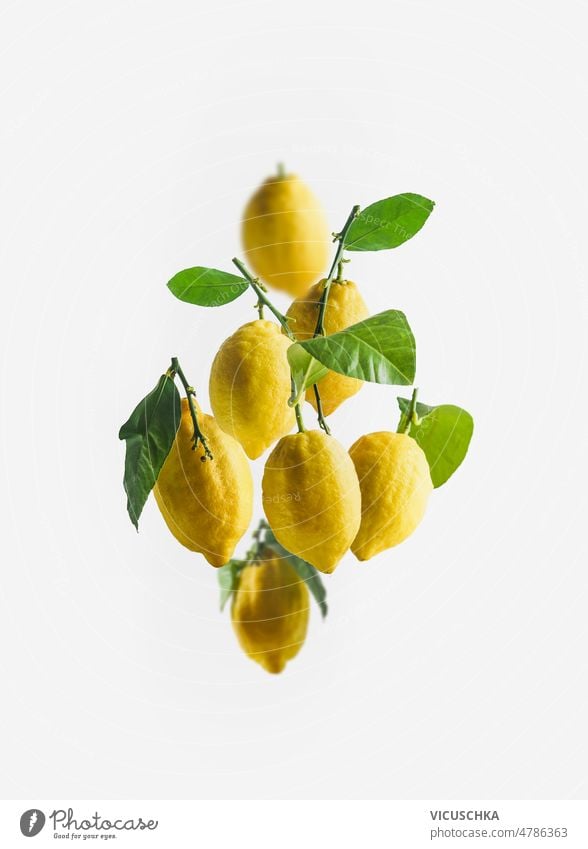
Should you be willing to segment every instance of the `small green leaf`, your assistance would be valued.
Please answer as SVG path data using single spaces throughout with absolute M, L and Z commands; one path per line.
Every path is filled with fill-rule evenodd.
M 345 249 L 353 251 L 374 251 L 395 248 L 413 237 L 423 226 L 434 207 L 434 202 L 417 194 L 404 193 L 374 203 L 362 210 L 350 227 L 345 238 Z
M 427 415 L 436 408 L 417 401 L 415 407 L 416 415 L 421 418 Z M 410 408 L 410 399 L 406 399 L 401 397 L 396 397 L 402 414 L 407 415 Z
M 433 407 L 417 403 L 416 411 L 421 420 L 418 425 L 411 424 L 409 433 L 423 449 L 430 467 L 432 481 L 435 488 L 444 484 L 459 467 L 466 455 L 472 437 L 474 426 L 473 418 L 466 410 L 454 405 L 441 405 Z M 407 398 L 397 398 L 403 416 L 407 414 L 410 402 Z
M 300 347 L 329 369 L 341 374 L 367 381 L 385 384 L 408 385 L 413 383 L 416 369 L 416 354 L 414 337 L 404 314 L 396 310 L 388 310 L 331 335 L 298 342 L 289 349 Z
M 291 399 L 291 403 L 300 401 L 306 389 L 312 386 L 328 373 L 328 368 L 324 366 L 297 344 L 292 344 L 287 351 L 287 355 L 290 366 L 295 388 Z
M 168 283 L 168 288 L 179 300 L 196 305 L 210 307 L 222 306 L 236 299 L 248 289 L 248 282 L 241 277 L 222 271 L 210 268 L 200 267 L 196 267 L 179 271 Z
M 287 559 L 290 564 L 296 571 L 302 580 L 304 580 L 310 592 L 319 606 L 323 618 L 327 617 L 328 607 L 326 601 L 326 589 L 317 570 L 313 566 L 302 559 L 286 550 L 276 539 L 271 529 L 266 530 L 264 544 L 273 550 L 281 557 Z
M 220 588 L 220 608 L 222 612 L 226 604 L 229 599 L 238 586 L 238 577 L 239 573 L 246 564 L 242 561 L 234 560 L 230 560 L 227 564 L 217 569 L 217 575 Z
M 138 530 L 138 521 L 148 496 L 156 481 L 162 466 L 172 446 L 181 419 L 181 403 L 178 391 L 172 378 L 165 373 L 159 380 L 155 388 L 138 404 L 125 424 L 120 428 L 119 438 L 126 441 L 124 488 L 127 494 L 127 509 L 132 522 Z

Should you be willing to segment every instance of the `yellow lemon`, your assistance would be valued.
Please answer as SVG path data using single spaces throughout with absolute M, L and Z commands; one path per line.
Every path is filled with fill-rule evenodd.
M 246 654 L 270 673 L 280 673 L 288 662 L 298 654 L 306 638 L 309 615 L 309 591 L 292 566 L 272 552 L 267 552 L 267 558 L 246 566 L 240 573 L 238 587 L 234 594 L 231 613 L 233 626 L 240 644 Z
M 352 551 L 360 561 L 367 560 L 384 550 L 401 543 L 413 532 L 424 516 L 429 496 L 433 488 L 428 462 L 423 451 L 413 438 L 405 434 L 389 432 L 375 432 L 360 437 L 350 449 L 350 455 L 356 469 L 360 484 L 362 500 L 362 515 L 360 529 L 351 546 Z
M 329 255 L 329 233 L 325 216 L 320 204 L 308 186 L 294 174 L 278 174 L 267 179 L 250 199 L 243 213 L 242 230 L 242 239 L 247 262 L 259 277 L 274 288 L 287 293 L 292 297 L 303 295 L 308 289 L 325 271 Z
M 329 335 L 344 329 L 367 318 L 369 314 L 367 306 L 356 284 L 351 281 L 334 281 L 331 286 L 323 323 L 325 332 Z M 313 337 L 318 316 L 319 302 L 324 290 L 325 280 L 321 280 L 312 287 L 306 296 L 299 298 L 292 303 L 286 314 L 290 329 L 298 340 L 305 340 Z M 364 381 L 330 371 L 318 384 L 324 415 L 329 415 L 336 410 L 341 403 L 358 392 Z M 311 387 L 306 393 L 306 399 L 316 408 L 315 390 Z
M 357 476 L 349 455 L 335 438 L 316 429 L 283 437 L 270 454 L 265 467 L 262 484 L 264 511 L 275 537 L 283 547 L 307 561 L 323 572 L 331 573 L 349 548 L 359 529 L 361 517 L 361 497 Z
M 291 430 L 295 420 L 294 410 L 287 405 L 291 390 L 290 370 L 286 354 L 291 341 L 281 334 L 279 326 L 274 321 L 256 320 L 242 326 L 222 344 L 213 362 L 210 376 L 209 391 L 212 410 L 221 428 L 239 441 L 251 459 L 256 459 L 276 440 Z
M 204 452 L 201 445 L 192 451 L 193 425 L 187 400 L 182 399 L 181 422 L 171 449 L 160 472 L 154 490 L 156 501 L 170 531 L 179 542 L 192 551 L 201 552 L 212 566 L 219 567 L 228 562 L 237 543 L 248 528 L 252 516 L 253 486 L 251 471 L 246 457 L 239 443 L 221 430 L 213 417 L 202 413 L 198 408 L 198 423 L 214 458 L 203 461 Z

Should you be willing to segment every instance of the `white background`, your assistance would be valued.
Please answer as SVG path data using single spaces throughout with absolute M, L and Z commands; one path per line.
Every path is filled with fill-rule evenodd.
M 298 2 L 38 2 L 3 3 L 0 31 L 2 342 L 2 767 L 0 795 L 18 798 L 417 798 L 421 797 L 582 798 L 586 791 L 586 297 L 586 118 L 585 5 L 579 2 Z M 322 198 L 333 230 L 341 226 L 351 206 L 409 190 L 432 197 L 438 205 L 421 234 L 394 252 L 354 255 L 348 274 L 360 284 L 373 313 L 392 306 L 406 311 L 418 342 L 418 380 L 423 402 L 461 404 L 475 415 L 476 431 L 466 463 L 446 486 L 433 494 L 425 522 L 405 545 L 361 565 L 349 554 L 328 582 L 330 616 L 324 625 L 314 608 L 307 645 L 281 676 L 271 677 L 239 651 L 226 614 L 219 614 L 215 571 L 171 539 L 151 499 L 136 535 L 126 515 L 118 428 L 176 353 L 207 407 L 207 372 L 219 342 L 253 313 L 250 297 L 213 312 L 176 302 L 164 285 L 174 271 L 196 264 L 228 268 L 239 249 L 238 224 L 244 200 L 279 160 L 304 177 Z M 335 434 L 346 447 L 362 432 L 396 427 L 395 388 L 368 386 L 331 418 Z

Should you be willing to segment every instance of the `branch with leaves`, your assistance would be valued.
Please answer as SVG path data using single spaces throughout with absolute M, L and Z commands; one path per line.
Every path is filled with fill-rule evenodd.
M 246 566 L 260 562 L 266 557 L 274 554 L 283 559 L 292 566 L 299 576 L 306 584 L 311 594 L 319 606 L 323 618 L 327 616 L 326 590 L 318 572 L 315 567 L 283 548 L 278 541 L 265 520 L 261 520 L 256 530 L 253 534 L 253 543 L 243 560 L 233 559 L 223 567 L 219 568 L 217 573 L 220 589 L 220 606 L 222 611 L 239 587 L 239 576 Z
M 314 337 L 303 341 L 296 341 L 285 317 L 271 302 L 264 287 L 237 257 L 232 260 L 240 274 L 197 265 L 179 272 L 168 282 L 168 288 L 180 301 L 203 307 L 220 307 L 235 300 L 251 289 L 256 294 L 259 316 L 265 307 L 272 313 L 292 342 L 287 352 L 292 378 L 292 392 L 288 403 L 294 407 L 299 430 L 303 430 L 301 403 L 307 389 L 314 388 L 320 427 L 330 433 L 322 408 L 317 384 L 330 370 L 349 377 L 381 384 L 410 386 L 414 383 L 416 371 L 416 344 L 405 314 L 391 308 L 329 336 L 324 333 L 324 319 L 333 280 L 341 277 L 346 252 L 380 251 L 396 248 L 416 235 L 426 222 L 434 206 L 433 201 L 415 193 L 405 193 L 383 199 L 364 208 L 354 206 L 340 232 L 333 235 L 337 246 L 320 301 Z M 124 481 L 129 515 L 136 528 L 143 507 L 169 451 L 179 425 L 181 412 L 180 396 L 173 380 L 178 376 L 188 399 L 193 425 L 193 447 L 203 446 L 202 460 L 213 459 L 199 424 L 194 401 L 195 393 L 175 357 L 171 366 L 154 388 L 137 406 L 118 434 L 126 442 L 125 473 Z M 434 485 L 442 486 L 464 460 L 473 431 L 473 420 L 468 412 L 454 405 L 428 406 L 417 401 L 414 396 L 411 414 L 407 419 L 411 399 L 399 398 L 401 427 L 417 441 L 427 456 Z
M 181 419 L 181 399 L 175 381 L 176 374 L 185 390 L 193 425 L 193 451 L 201 444 L 203 449 L 202 461 L 214 459 L 205 436 L 201 431 L 194 402 L 196 395 L 195 389 L 186 378 L 177 357 L 172 357 L 170 367 L 160 378 L 154 389 L 138 403 L 128 419 L 119 430 L 119 439 L 126 441 L 125 468 L 123 483 L 127 498 L 127 510 L 134 526 L 138 531 L 138 522 L 144 506 L 173 444 Z

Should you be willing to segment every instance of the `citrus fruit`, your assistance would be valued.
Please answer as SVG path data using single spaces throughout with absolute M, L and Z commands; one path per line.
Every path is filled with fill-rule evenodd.
M 361 497 L 356 472 L 348 454 L 335 438 L 315 429 L 282 437 L 266 461 L 262 484 L 264 510 L 270 526 L 277 540 L 284 548 L 315 566 L 318 570 L 328 573 L 333 571 L 350 546 L 359 529 L 361 516 Z
M 334 281 L 331 285 L 323 322 L 325 334 L 329 335 L 344 329 L 367 318 L 370 313 L 356 284 L 351 281 Z M 306 295 L 295 300 L 290 306 L 286 314 L 291 332 L 301 341 L 309 339 L 314 336 L 319 310 L 319 302 L 324 290 L 326 280 L 322 280 L 312 286 Z M 330 371 L 318 384 L 324 414 L 329 415 L 336 410 L 341 403 L 358 392 L 364 381 Z M 316 400 L 314 390 L 311 386 L 306 392 L 306 399 L 316 408 Z
M 415 440 L 406 434 L 390 432 L 375 432 L 360 437 L 350 449 L 350 455 L 358 475 L 362 500 L 362 513 L 360 530 L 350 547 L 358 560 L 365 561 L 382 551 L 403 542 L 415 529 L 422 519 L 433 487 L 428 463 L 425 454 Z
M 203 460 L 204 452 L 200 442 L 196 450 L 192 450 L 193 425 L 187 400 L 183 399 L 180 425 L 171 449 L 160 472 L 153 491 L 160 510 L 170 531 L 179 542 L 192 551 L 201 552 L 212 566 L 223 566 L 231 557 L 237 543 L 248 528 L 252 516 L 253 486 L 251 471 L 245 454 L 238 442 L 221 430 L 213 417 L 202 413 L 197 406 L 199 425 L 214 459 Z
M 325 271 L 329 253 L 329 233 L 325 216 L 319 202 L 307 185 L 294 174 L 278 174 L 267 179 L 252 196 L 243 212 L 242 239 L 248 264 L 261 279 L 274 288 L 287 293 L 292 297 L 301 296 Z
M 220 427 L 239 441 L 251 459 L 256 459 L 275 441 L 292 429 L 295 419 L 295 412 L 288 404 L 291 388 L 290 367 L 285 353 L 292 342 L 281 334 L 279 326 L 273 322 L 265 320 L 255 320 L 242 326 L 222 344 L 214 359 L 210 373 L 209 390 L 212 409 Z
M 292 566 L 269 550 L 265 559 L 247 565 L 240 573 L 238 587 L 233 596 L 231 615 L 234 630 L 241 646 L 247 655 L 270 673 L 281 673 L 287 662 L 298 654 L 306 638 L 309 615 L 309 592 L 304 582 Z

